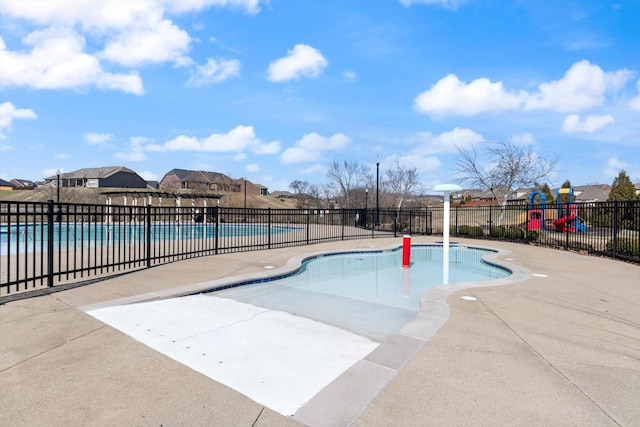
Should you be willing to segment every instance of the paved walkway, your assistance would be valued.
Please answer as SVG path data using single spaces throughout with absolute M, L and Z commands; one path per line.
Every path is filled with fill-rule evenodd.
M 304 254 L 333 250 L 380 248 L 402 243 L 400 238 L 337 242 L 311 246 L 224 255 L 182 261 L 43 296 L 0 304 L 0 425 L 22 426 L 119 425 L 160 426 L 297 426 L 301 425 L 414 426 L 481 426 L 545 425 L 640 426 L 640 267 L 618 261 L 529 246 L 486 241 L 453 239 L 461 244 L 499 249 L 498 261 L 513 266 L 517 274 L 500 285 L 459 290 L 456 285 L 434 291 L 423 299 L 424 312 L 402 330 L 316 395 L 292 416 L 286 417 L 156 351 L 85 313 L 103 307 L 182 294 L 242 275 L 261 276 L 294 266 Z M 414 238 L 414 243 L 435 242 L 437 238 Z

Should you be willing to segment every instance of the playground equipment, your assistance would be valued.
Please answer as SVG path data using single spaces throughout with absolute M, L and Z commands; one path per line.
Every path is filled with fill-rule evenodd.
M 586 232 L 586 225 L 579 220 L 577 213 L 577 207 L 575 203 L 573 203 L 573 190 L 571 186 L 567 188 L 557 188 L 557 199 L 558 219 L 554 220 L 552 223 L 556 231 L 573 233 L 577 231 Z M 569 194 L 569 202 L 565 204 L 560 204 L 560 194 Z
M 538 192 L 531 192 L 529 199 L 529 215 L 527 227 L 527 231 L 538 230 L 545 230 L 545 217 L 546 197 L 544 193 Z M 541 208 L 536 208 L 534 205 L 534 199 L 536 195 L 540 195 L 541 201 Z

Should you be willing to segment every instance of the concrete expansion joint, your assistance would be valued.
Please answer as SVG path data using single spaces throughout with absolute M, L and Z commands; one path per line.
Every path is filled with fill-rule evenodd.
M 178 341 L 186 341 L 196 337 L 213 333 L 226 329 L 231 328 L 237 325 L 249 322 L 255 320 L 259 316 L 267 313 L 270 311 L 265 309 L 265 310 L 258 312 L 247 318 L 231 323 L 225 325 L 218 328 L 211 329 L 189 336 L 185 337 Z
M 0 369 L 0 373 L 2 373 L 20 365 L 31 360 L 35 359 L 52 351 L 60 348 L 70 343 L 94 333 L 102 329 L 107 327 L 107 325 L 102 325 L 98 327 L 82 334 L 67 340 L 64 342 L 46 349 L 38 353 L 21 360 L 14 364 L 7 367 L 3 369 Z
M 589 396 L 587 392 L 584 390 L 570 378 L 557 366 L 534 348 L 530 343 L 519 334 L 501 317 L 497 313 L 481 300 L 479 300 L 484 307 L 522 342 L 539 358 L 558 374 L 596 407 L 616 425 L 621 425 L 605 409 Z

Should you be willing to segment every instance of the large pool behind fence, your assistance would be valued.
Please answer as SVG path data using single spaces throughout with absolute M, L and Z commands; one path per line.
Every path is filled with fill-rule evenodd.
M 45 248 L 51 235 L 54 242 L 63 242 L 64 247 L 70 242 L 82 242 L 85 247 L 118 244 L 127 244 L 145 241 L 148 229 L 151 241 L 204 239 L 220 237 L 256 236 L 270 234 L 280 234 L 296 230 L 296 227 L 284 225 L 250 224 L 167 223 L 156 223 L 148 225 L 141 223 L 55 223 L 50 234 L 48 224 L 20 224 L 4 225 L 0 227 L 0 254 L 29 252 L 33 251 L 37 252 Z

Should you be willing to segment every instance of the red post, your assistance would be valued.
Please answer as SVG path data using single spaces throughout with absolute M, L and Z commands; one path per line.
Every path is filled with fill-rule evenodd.
M 402 268 L 410 268 L 410 260 L 411 240 L 411 236 L 405 235 L 403 238 L 403 245 L 402 264 Z

